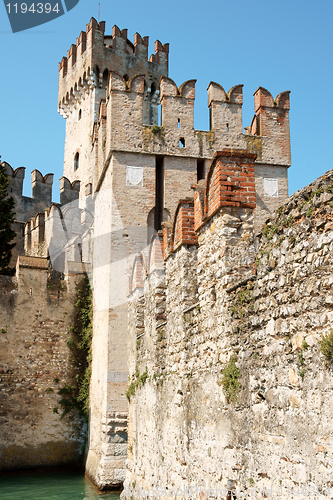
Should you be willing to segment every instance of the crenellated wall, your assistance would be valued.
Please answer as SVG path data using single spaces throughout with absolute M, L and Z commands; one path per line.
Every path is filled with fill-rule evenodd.
M 86 207 L 82 209 L 78 207 L 78 189 L 74 189 L 78 186 L 77 180 L 69 190 L 69 183 L 66 178 L 61 178 L 62 182 L 67 181 L 68 185 L 68 190 L 65 197 L 68 201 L 72 196 L 74 200 L 63 205 L 53 203 L 43 213 L 39 213 L 24 224 L 24 247 L 25 255 L 30 256 L 49 258 L 50 264 L 55 271 L 67 274 L 73 262 L 87 272 L 91 272 L 92 256 L 92 241 L 93 237 L 92 226 L 94 215 L 93 200 L 88 200 Z
M 228 200 L 221 200 L 217 209 L 211 209 L 214 199 L 199 185 L 194 200 L 181 200 L 173 226 L 165 224 L 163 246 L 165 265 L 156 273 L 144 257 L 136 259 L 129 285 L 129 356 L 130 378 L 127 392 L 129 400 L 129 452 L 124 494 L 126 498 L 156 493 L 160 498 L 182 498 L 226 498 L 228 490 L 234 487 L 237 498 L 247 496 L 261 498 L 285 496 L 311 498 L 316 495 L 331 498 L 332 440 L 332 361 L 325 358 L 320 346 L 323 336 L 331 333 L 332 312 L 333 184 L 333 170 L 293 195 L 266 222 L 255 243 L 253 228 L 253 208 L 226 204 Z M 216 163 L 211 178 L 219 178 L 214 172 L 222 172 L 216 187 L 223 186 L 222 174 L 229 168 L 223 156 Z M 197 235 L 197 242 L 187 240 L 190 233 Z M 204 219 L 205 198 L 208 202 L 205 212 L 211 215 Z
M 168 170 L 165 162 L 170 161 L 178 164 L 180 169 L 190 163 L 193 174 L 199 180 L 204 178 L 215 153 L 224 149 L 241 149 L 255 155 L 256 210 L 255 214 L 257 231 L 271 211 L 275 210 L 288 196 L 287 170 L 290 165 L 289 110 L 289 92 L 280 93 L 270 108 L 264 97 L 263 89 L 259 88 L 255 95 L 255 117 L 251 128 L 247 127 L 244 135 L 242 129 L 242 85 L 234 86 L 227 94 L 221 85 L 211 82 L 208 88 L 208 100 L 211 126 L 209 131 L 198 131 L 193 128 L 195 89 L 195 80 L 186 81 L 178 88 L 171 78 L 162 75 L 159 84 L 159 97 L 161 104 L 161 124 L 147 125 L 145 115 L 146 84 L 144 75 L 137 75 L 127 81 L 117 72 L 110 71 L 106 100 L 101 102 L 98 119 L 94 126 L 94 152 L 96 165 L 92 181 L 93 189 L 99 189 L 116 153 L 131 152 L 132 166 L 140 166 L 139 156 L 163 158 L 165 163 L 164 177 L 167 181 Z
M 23 183 L 25 175 L 25 167 L 20 167 L 14 170 L 7 162 L 2 162 L 6 169 L 7 174 L 9 178 L 8 194 L 14 198 L 15 204 L 15 220 L 13 228 L 17 234 L 14 240 L 15 246 L 12 252 L 11 266 L 15 268 L 17 257 L 24 254 L 24 225 L 30 218 L 34 218 L 39 212 L 43 212 L 45 208 L 51 204 L 52 194 L 53 174 L 48 174 L 44 176 L 36 169 L 31 172 L 32 194 L 31 198 L 23 195 Z
M 83 210 L 79 210 L 78 205 L 80 186 L 80 181 L 71 182 L 65 177 L 60 178 L 60 204 L 52 204 L 52 196 L 53 174 L 48 174 L 44 176 L 36 169 L 31 172 L 32 186 L 32 198 L 23 196 L 23 183 L 25 175 L 25 167 L 20 167 L 14 170 L 7 162 L 3 162 L 9 179 L 8 194 L 14 198 L 15 204 L 15 221 L 13 227 L 16 232 L 15 246 L 12 252 L 11 266 L 15 267 L 18 256 L 27 254 L 31 256 L 44 257 L 48 256 L 51 238 L 58 239 L 56 246 L 61 247 L 60 240 L 64 240 L 62 244 L 67 244 L 73 236 L 72 231 L 72 218 L 83 217 L 83 212 L 89 211 L 90 199 L 86 198 Z M 63 207 L 59 212 L 59 223 L 56 231 L 50 222 L 49 214 L 51 206 Z M 85 227 L 78 230 L 78 234 L 82 235 L 90 225 L 93 213 Z M 66 222 L 63 214 L 70 208 L 72 213 L 67 213 Z M 81 261 L 76 254 L 76 260 Z M 79 212 L 74 216 L 74 211 Z

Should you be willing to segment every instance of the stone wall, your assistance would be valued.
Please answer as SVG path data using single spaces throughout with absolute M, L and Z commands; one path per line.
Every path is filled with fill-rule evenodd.
M 66 280 L 48 279 L 48 259 L 19 256 L 16 277 L 0 276 L 0 421 L 2 430 L 0 440 L 0 470 L 4 471 L 59 466 L 77 465 L 83 458 L 85 442 L 85 423 L 74 411 L 61 418 L 62 410 L 59 404 L 60 397 L 58 390 L 73 381 L 77 369 L 71 362 L 72 352 L 67 345 L 67 341 L 71 336 L 75 299 L 80 276 L 71 276 Z
M 238 496 L 249 494 L 261 497 L 278 496 L 309 497 L 321 490 L 330 498 L 332 459 L 332 372 L 319 348 L 322 336 L 331 332 L 332 307 L 333 191 L 333 170 L 295 194 L 267 222 L 254 243 L 252 209 L 222 207 L 197 230 L 198 245 L 184 245 L 166 254 L 164 282 L 146 267 L 149 278 L 137 272 L 132 282 L 130 326 L 129 443 L 129 456 L 124 495 L 138 494 L 139 489 L 158 489 L 160 498 L 172 498 L 179 487 L 178 496 L 186 494 L 193 498 L 227 496 L 227 480 L 234 480 Z M 159 320 L 163 302 L 165 320 Z M 257 273 L 251 270 L 254 261 Z

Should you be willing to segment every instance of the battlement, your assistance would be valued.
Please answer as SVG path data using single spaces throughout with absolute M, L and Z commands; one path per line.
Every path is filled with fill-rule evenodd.
M 43 202 L 47 206 L 52 203 L 52 190 L 54 174 L 50 173 L 43 175 L 39 170 L 35 169 L 31 172 L 32 195 L 31 199 L 35 202 Z M 23 195 L 23 183 L 25 176 L 25 167 L 20 167 L 14 170 L 8 162 L 1 162 L 5 167 L 9 180 L 8 193 L 15 197 L 16 203 Z M 62 177 L 59 181 L 60 187 L 60 204 L 64 205 L 78 199 L 80 188 L 80 181 L 75 181 L 71 183 L 66 177 Z M 23 197 L 27 200 L 30 198 Z
M 196 80 L 191 79 L 178 86 L 170 77 L 162 76 L 159 82 L 159 86 L 152 91 L 147 90 L 145 76 L 141 74 L 135 75 L 128 80 L 118 73 L 110 70 L 106 100 L 101 100 L 98 117 L 94 131 L 95 150 L 97 155 L 96 161 L 99 166 L 96 170 L 97 176 L 108 157 L 109 151 L 122 151 L 201 158 L 211 160 L 216 152 L 228 148 L 244 150 L 257 155 L 256 162 L 263 164 L 290 166 L 289 105 L 289 92 L 283 92 L 277 97 L 276 106 L 271 98 L 272 107 L 267 106 L 261 92 L 261 97 L 256 94 L 254 102 L 256 113 L 251 127 L 247 127 L 243 133 L 242 117 L 243 85 L 235 85 L 227 93 L 220 84 L 211 81 L 208 87 L 208 102 L 210 121 L 210 131 L 199 131 L 194 129 L 194 108 Z M 158 109 L 161 105 L 161 121 L 158 125 Z M 93 181 L 98 185 L 98 178 Z
M 287 162 L 291 163 L 290 138 L 289 116 L 290 104 L 290 91 L 281 92 L 274 100 L 270 92 L 263 87 L 259 87 L 254 94 L 255 114 L 252 121 L 251 126 L 245 128 L 246 135 L 253 135 L 270 137 L 274 137 L 280 148 L 281 157 L 285 158 Z
M 11 166 L 11 165 L 6 162 L 1 162 L 1 165 L 3 165 L 9 178 L 9 182 L 8 193 L 12 195 L 15 195 L 22 196 L 23 188 L 23 183 L 25 176 L 25 167 L 20 167 L 14 170 Z
M 73 201 L 79 198 L 80 186 L 80 181 L 75 181 L 71 182 L 67 179 L 68 178 L 63 176 L 59 181 L 60 187 L 60 205 L 64 205 Z
M 70 184 L 67 178 L 61 178 L 61 184 L 65 190 L 62 195 L 68 198 L 72 197 L 74 198 L 65 205 L 61 206 L 57 203 L 53 203 L 42 212 L 39 213 L 26 222 L 24 226 L 24 250 L 26 255 L 40 257 L 49 257 L 53 268 L 57 271 L 63 273 L 68 273 L 71 268 L 72 275 L 75 268 L 80 268 L 82 273 L 82 258 L 84 257 L 87 266 L 89 266 L 89 251 L 90 239 L 89 230 L 92 220 L 92 214 L 86 209 L 80 209 L 77 203 L 70 202 L 76 200 L 78 196 L 77 188 L 80 184 L 77 182 Z M 87 247 L 86 242 L 88 242 L 88 250 L 84 249 L 84 256 L 82 254 L 82 245 Z M 72 262 L 76 263 L 73 269 Z
M 15 222 L 13 227 L 16 231 L 15 246 L 12 253 L 12 266 L 16 263 L 17 257 L 25 252 L 27 252 L 33 255 L 46 257 L 48 253 L 45 230 L 45 220 L 52 204 L 52 196 L 53 174 L 50 173 L 43 176 L 41 172 L 36 169 L 31 172 L 32 188 L 32 197 L 23 196 L 23 183 L 25 175 L 25 167 L 20 167 L 15 170 L 6 162 L 2 162 L 5 168 L 9 178 L 8 194 L 14 197 L 15 203 Z M 71 183 L 65 176 L 60 179 L 60 204 L 65 205 L 69 204 L 79 198 L 80 185 L 80 181 L 75 181 Z
M 52 202 L 52 190 L 53 178 L 54 174 L 47 174 L 44 176 L 36 169 L 31 172 L 32 186 L 32 198 L 44 199 L 42 200 L 49 204 Z
M 210 82 L 208 89 L 208 104 L 210 116 L 210 127 L 211 129 L 237 133 L 242 126 L 243 85 L 237 85 L 233 87 L 226 93 L 223 87 L 219 84 L 215 82 Z
M 170 78 L 166 77 L 162 77 L 160 81 L 160 97 L 162 108 L 162 126 L 166 128 L 179 128 L 187 127 L 193 129 L 194 123 L 194 111 L 195 89 L 196 80 L 190 80 L 186 81 L 178 88 L 174 81 Z

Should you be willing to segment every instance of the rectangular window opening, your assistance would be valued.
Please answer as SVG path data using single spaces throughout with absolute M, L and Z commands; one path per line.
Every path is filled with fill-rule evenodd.
M 179 141 L 179 148 L 184 148 L 185 146 L 185 140 L 184 138 L 180 138 Z

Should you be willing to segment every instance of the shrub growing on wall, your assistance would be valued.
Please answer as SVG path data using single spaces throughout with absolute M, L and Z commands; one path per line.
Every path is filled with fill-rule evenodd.
M 240 371 L 236 365 L 236 360 L 237 360 L 234 354 L 230 359 L 229 364 L 223 369 L 222 373 L 223 375 L 221 383 L 228 402 L 232 401 L 237 403 L 237 394 L 241 386 L 239 379 L 241 375 Z

